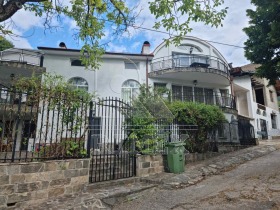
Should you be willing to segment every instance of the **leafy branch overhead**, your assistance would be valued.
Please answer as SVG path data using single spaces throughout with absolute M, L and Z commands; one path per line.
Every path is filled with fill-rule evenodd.
M 250 19 L 248 27 L 244 28 L 245 33 L 248 35 L 248 39 L 245 43 L 245 54 L 248 59 L 254 63 L 262 65 L 257 69 L 258 76 L 266 78 L 270 80 L 270 84 L 274 84 L 276 79 L 280 78 L 280 29 L 280 4 L 279 0 L 272 0 L 268 1 L 258 0 L 252 0 L 252 2 L 256 7 L 255 11 L 251 9 L 247 10 L 247 15 Z
M 73 0 L 69 1 L 57 0 L 0 0 L 0 22 L 4 23 L 22 8 L 33 12 L 38 16 L 43 17 L 45 29 L 54 29 L 53 21 L 68 17 L 75 22 L 77 28 L 73 33 L 76 38 L 84 44 L 81 50 L 81 55 L 83 63 L 90 69 L 98 69 L 100 58 L 104 52 L 104 43 L 100 40 L 106 36 L 119 36 L 130 27 L 137 28 L 136 23 L 139 11 L 137 3 L 126 0 Z M 217 27 L 222 25 L 222 21 L 226 14 L 228 8 L 222 8 L 223 0 L 152 0 L 148 2 L 150 11 L 157 19 L 154 28 L 157 29 L 163 28 L 169 32 L 171 37 L 175 35 L 174 42 L 179 43 L 182 38 L 192 29 L 190 25 L 191 22 L 201 22 L 205 24 Z M 1 34 L 8 34 L 12 32 L 7 29 L 3 23 L 0 27 Z M 105 30 L 109 28 L 110 34 L 106 35 Z

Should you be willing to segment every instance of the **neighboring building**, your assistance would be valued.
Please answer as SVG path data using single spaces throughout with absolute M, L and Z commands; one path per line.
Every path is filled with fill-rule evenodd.
M 248 120 L 254 127 L 255 135 L 263 139 L 270 139 L 280 135 L 280 119 L 278 103 L 277 96 L 277 91 L 275 86 L 268 86 L 268 80 L 264 78 L 259 78 L 255 76 L 256 68 L 260 66 L 256 64 L 249 64 L 244 66 L 235 68 L 232 69 L 231 74 L 233 77 L 233 90 L 236 100 L 236 104 L 239 118 L 244 120 Z
M 17 143 L 15 148 L 18 152 L 19 148 L 27 150 L 27 144 L 22 145 L 22 138 L 32 138 L 36 127 L 34 118 L 36 118 L 37 107 L 32 107 L 25 102 L 28 100 L 26 93 L 20 95 L 14 92 L 12 86 L 14 78 L 24 77 L 39 76 L 46 70 L 42 65 L 42 52 L 37 50 L 10 49 L 1 52 L 0 57 L 0 129 L 0 152 L 3 150 L 12 150 L 11 146 L 15 139 L 16 138 Z M 22 135 L 15 136 L 15 132 L 21 133 Z

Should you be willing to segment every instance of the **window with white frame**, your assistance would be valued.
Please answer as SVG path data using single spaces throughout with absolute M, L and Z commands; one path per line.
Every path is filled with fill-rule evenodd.
M 68 81 L 70 85 L 74 88 L 83 90 L 88 91 L 88 84 L 86 80 L 80 77 L 74 77 L 72 78 L 68 80 L 70 81 Z
M 127 102 L 129 102 L 133 99 L 138 96 L 140 86 L 139 82 L 138 82 L 134 80 L 126 80 L 122 85 L 122 89 L 121 93 L 122 95 L 122 99 Z
M 132 62 L 125 62 L 125 69 L 135 69 L 135 70 L 139 69 L 139 62 L 135 62 L 131 61 Z

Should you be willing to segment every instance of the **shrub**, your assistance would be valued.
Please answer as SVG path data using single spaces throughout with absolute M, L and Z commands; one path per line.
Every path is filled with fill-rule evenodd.
M 84 148 L 84 140 L 76 140 L 70 139 L 68 140 L 63 140 L 60 142 L 54 143 L 47 145 L 41 145 L 40 148 L 37 148 L 34 154 L 35 157 L 38 157 L 38 159 L 48 159 L 67 158 L 79 158 L 86 157 L 87 153 L 87 152 Z
M 223 112 L 216 106 L 211 105 L 207 105 L 202 103 L 187 102 L 175 101 L 168 104 L 171 111 L 180 125 L 198 125 L 198 131 L 192 133 L 188 132 L 188 138 L 186 141 L 186 149 L 192 152 L 205 152 L 207 149 L 207 138 L 208 132 L 212 130 L 217 128 L 222 123 L 226 121 Z M 188 131 L 181 130 L 181 134 Z

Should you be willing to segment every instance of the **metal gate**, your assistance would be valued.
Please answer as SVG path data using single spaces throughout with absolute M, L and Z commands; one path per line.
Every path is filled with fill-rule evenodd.
M 249 120 L 245 119 L 238 119 L 238 129 L 240 144 L 243 145 L 256 145 L 256 143 L 254 131 L 254 127 L 251 125 Z
M 128 125 L 127 118 L 131 113 L 131 106 L 118 98 L 110 98 L 101 99 L 91 104 L 91 107 L 89 121 L 89 141 L 91 154 L 90 177 L 90 182 L 98 182 L 126 178 L 135 176 L 136 172 L 136 159 L 134 143 L 128 140 Z

